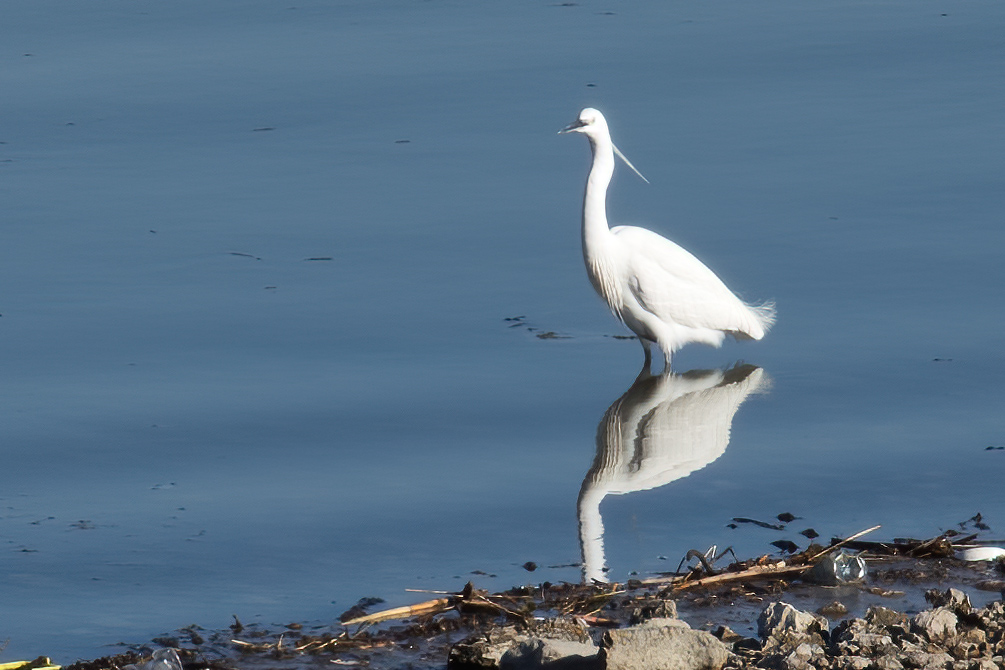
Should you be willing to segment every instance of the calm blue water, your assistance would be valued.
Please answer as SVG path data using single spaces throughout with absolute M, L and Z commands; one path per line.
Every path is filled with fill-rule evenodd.
M 672 567 L 688 549 L 732 545 L 740 555 L 763 554 L 808 526 L 828 537 L 883 523 L 879 536 L 932 535 L 980 511 L 999 535 L 1005 527 L 1001 488 L 1005 445 L 1004 262 L 1005 5 L 995 2 L 702 3 L 396 2 L 201 3 L 99 0 L 80 4 L 16 0 L 0 9 L 0 199 L 0 641 L 0 661 L 48 654 L 63 663 L 193 623 L 221 629 L 235 613 L 245 621 L 331 620 L 365 595 L 413 603 L 405 588 L 451 589 L 472 578 L 483 588 L 581 577 L 580 567 L 521 569 L 581 562 L 580 520 L 591 529 L 587 569 L 607 568 L 610 579 Z M 579 206 L 590 153 L 583 139 L 554 134 L 588 104 L 605 110 L 617 142 L 653 184 L 616 174 L 609 205 L 611 221 L 648 225 L 693 251 L 747 298 L 777 300 L 779 323 L 763 342 L 687 348 L 674 361 L 678 370 L 725 370 L 741 359 L 758 367 L 743 389 L 699 373 L 655 388 L 631 388 L 643 356 L 589 288 L 579 250 Z M 597 430 L 609 407 L 625 394 L 624 417 L 647 406 L 668 419 L 644 468 L 689 470 L 670 484 L 648 488 L 612 470 L 595 510 L 576 503 L 598 451 Z M 734 515 L 766 519 L 786 510 L 803 517 L 784 532 L 726 525 Z M 520 316 L 531 327 L 570 337 L 545 341 L 505 318 Z M 682 420 L 707 439 L 682 437 Z

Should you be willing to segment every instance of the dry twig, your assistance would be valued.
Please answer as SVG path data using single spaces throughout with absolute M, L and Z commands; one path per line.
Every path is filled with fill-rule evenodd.
M 882 527 L 880 524 L 859 532 L 833 545 L 809 558 L 806 562 L 812 563 L 818 559 L 855 540 Z
M 375 623 L 393 619 L 402 619 L 423 614 L 437 613 L 451 609 L 456 603 L 456 596 L 431 600 L 409 606 L 394 608 L 359 617 L 345 621 L 343 625 L 347 626 L 361 624 Z

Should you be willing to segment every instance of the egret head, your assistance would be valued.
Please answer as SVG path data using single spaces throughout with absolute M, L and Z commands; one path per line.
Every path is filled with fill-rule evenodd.
M 559 131 L 561 133 L 569 133 L 573 132 L 585 134 L 592 139 L 602 135 L 609 135 L 609 132 L 606 120 L 601 112 L 593 108 L 585 108 L 580 113 L 576 121 Z
M 601 112 L 593 108 L 585 108 L 580 113 L 576 121 L 559 131 L 560 134 L 573 132 L 585 134 L 589 139 L 595 152 L 598 142 L 602 139 L 606 141 L 601 144 L 610 143 L 613 153 L 618 157 L 645 182 L 650 183 L 646 178 L 611 141 L 609 129 L 605 118 Z

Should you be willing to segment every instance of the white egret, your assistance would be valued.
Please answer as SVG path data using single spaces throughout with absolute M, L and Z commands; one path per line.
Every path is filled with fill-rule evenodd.
M 669 372 L 672 353 L 691 341 L 720 346 L 726 334 L 739 338 L 760 340 L 775 320 L 774 303 L 749 304 L 742 301 L 705 265 L 685 249 L 652 231 L 634 226 L 609 227 L 606 212 L 606 193 L 613 174 L 615 153 L 638 174 L 642 176 L 613 144 L 606 120 L 598 110 L 586 107 L 575 121 L 559 133 L 583 133 L 590 141 L 593 159 L 585 190 L 582 223 L 583 254 L 590 281 L 615 315 L 638 336 L 645 353 L 645 370 L 651 365 L 651 347 L 654 343 L 662 350 L 665 360 L 664 372 Z

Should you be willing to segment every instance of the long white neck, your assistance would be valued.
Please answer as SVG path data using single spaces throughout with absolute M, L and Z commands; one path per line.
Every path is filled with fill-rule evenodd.
M 589 261 L 603 246 L 603 239 L 610 234 L 606 213 L 606 195 L 614 170 L 614 159 L 613 144 L 610 137 L 591 138 L 590 143 L 593 156 L 592 167 L 587 181 L 584 198 L 582 229 L 584 257 Z

